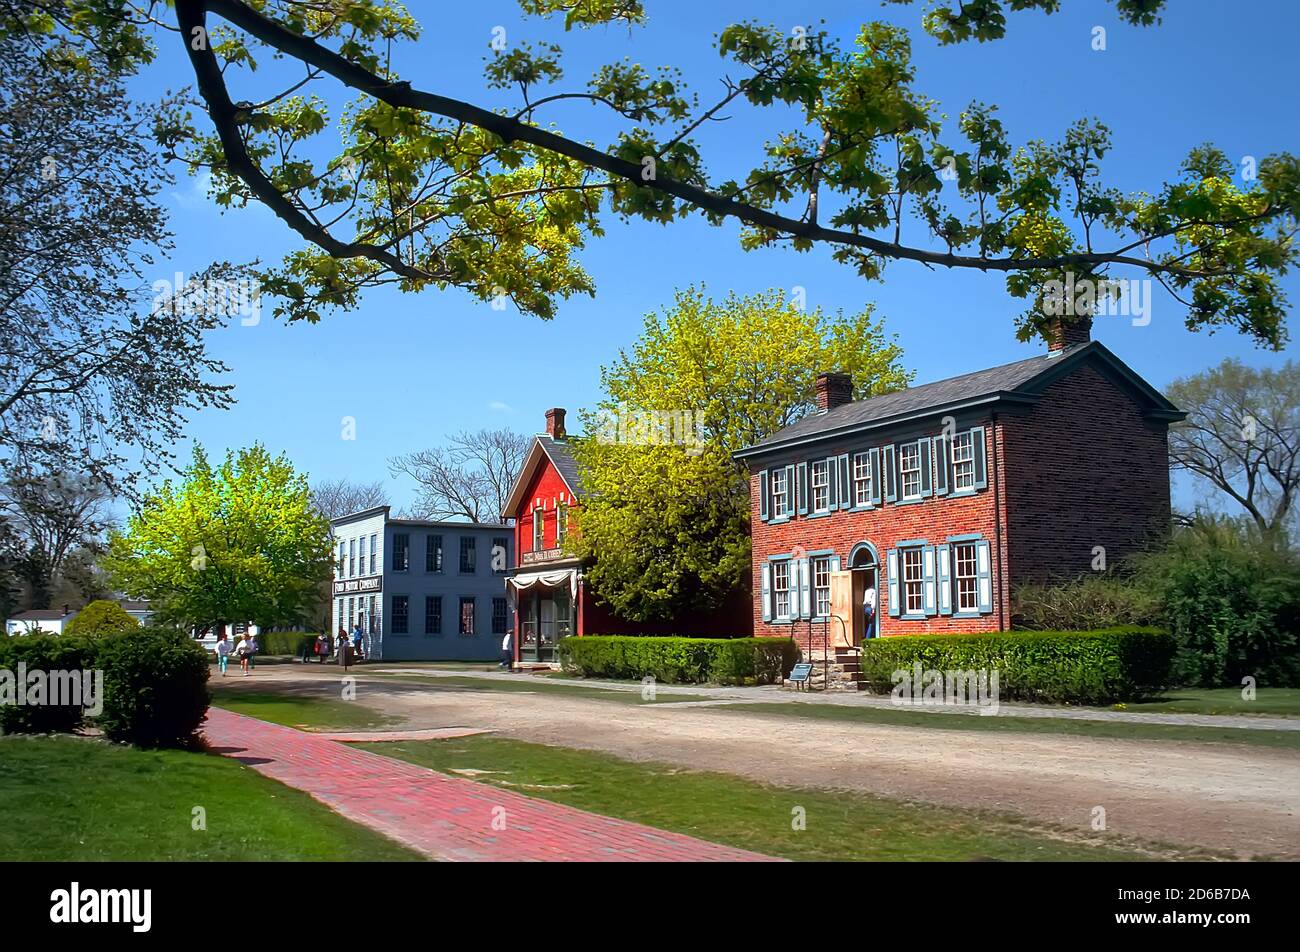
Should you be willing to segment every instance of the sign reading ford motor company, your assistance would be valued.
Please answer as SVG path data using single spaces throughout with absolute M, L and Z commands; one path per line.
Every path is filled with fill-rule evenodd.
M 334 596 L 359 594 L 378 593 L 382 591 L 382 576 L 377 575 L 360 578 L 353 578 L 342 580 L 334 580 L 333 585 L 333 592 Z

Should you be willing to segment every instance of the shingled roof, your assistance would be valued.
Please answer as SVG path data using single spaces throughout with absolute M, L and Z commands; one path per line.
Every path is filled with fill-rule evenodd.
M 822 413 L 811 414 L 780 430 L 767 439 L 735 454 L 739 458 L 852 430 L 880 427 L 909 419 L 996 401 L 1031 402 L 1036 398 L 1036 382 L 1050 374 L 1053 378 L 1061 372 L 1086 361 L 1093 361 L 1127 383 L 1148 404 L 1150 412 L 1171 419 L 1181 419 L 1183 414 L 1096 340 L 1061 354 L 1046 354 L 974 372 L 839 406 Z
M 581 495 L 582 491 L 580 474 L 568 440 L 557 440 L 548 435 L 539 434 L 536 438 L 565 482 L 576 494 Z

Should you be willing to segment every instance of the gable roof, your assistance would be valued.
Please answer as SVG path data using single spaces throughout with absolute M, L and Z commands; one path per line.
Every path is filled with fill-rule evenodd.
M 538 434 L 534 438 L 528 454 L 506 502 L 503 518 L 519 517 L 524 492 L 531 483 L 540 467 L 549 462 L 559 475 L 569 491 L 575 499 L 581 496 L 581 482 L 577 466 L 568 440 L 556 440 L 548 434 Z
M 1091 363 L 1128 388 L 1150 416 L 1173 421 L 1186 416 L 1098 341 L 1091 341 L 1061 354 L 1046 354 L 843 405 L 822 413 L 809 414 L 763 441 L 734 454 L 738 459 L 863 429 L 879 428 L 915 419 L 995 403 L 1029 404 L 1037 401 L 1048 384 L 1084 363 Z

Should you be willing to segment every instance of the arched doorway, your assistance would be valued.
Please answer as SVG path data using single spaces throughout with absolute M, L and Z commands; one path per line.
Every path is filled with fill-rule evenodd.
M 879 557 L 873 545 L 865 540 L 854 545 L 849 554 L 848 567 L 852 573 L 853 609 L 853 644 L 860 645 L 866 638 L 879 636 L 878 612 L 879 604 Z M 876 610 L 869 614 L 865 606 L 872 602 Z M 873 595 L 868 597 L 869 590 Z

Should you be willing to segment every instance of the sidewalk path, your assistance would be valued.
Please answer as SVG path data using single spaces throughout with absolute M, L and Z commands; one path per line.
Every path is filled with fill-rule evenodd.
M 436 860 L 475 861 L 769 861 L 773 858 L 520 795 L 350 747 L 330 739 L 211 707 L 202 730 L 214 752 L 235 758 L 265 775 L 303 791 L 345 817 L 388 836 Z M 504 821 L 504 829 L 493 830 L 493 820 Z

